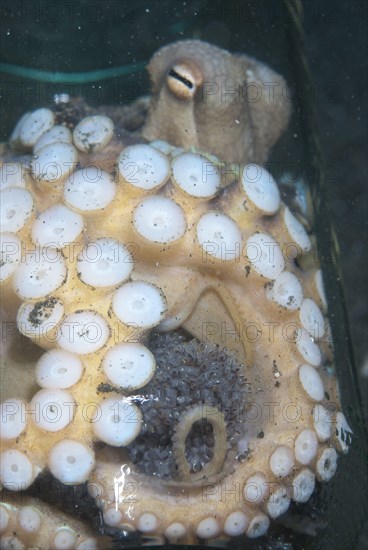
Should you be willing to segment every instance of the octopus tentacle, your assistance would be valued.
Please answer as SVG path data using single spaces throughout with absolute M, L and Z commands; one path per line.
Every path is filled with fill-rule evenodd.
M 236 301 L 237 297 L 232 294 L 226 286 L 224 281 L 215 280 L 211 277 L 205 276 L 198 271 L 194 271 L 192 279 L 188 277 L 188 287 L 189 295 L 175 296 L 175 304 L 170 304 L 170 309 L 173 313 L 172 317 L 168 316 L 163 319 L 156 329 L 164 332 L 173 331 L 181 327 L 190 327 L 190 332 L 201 340 L 203 337 L 203 319 L 198 322 L 202 324 L 201 333 L 196 333 L 194 325 L 196 318 L 201 319 L 197 312 L 198 303 L 206 297 L 207 318 L 211 317 L 211 310 L 215 319 L 220 316 L 219 309 L 219 303 L 222 317 L 225 311 L 229 317 L 229 321 L 235 326 L 240 326 L 242 323 L 242 318 L 238 313 Z M 253 349 L 247 337 L 242 332 L 239 336 L 239 345 L 235 346 L 236 350 L 241 357 L 245 357 L 248 363 L 252 364 Z M 146 273 L 144 277 L 148 280 L 157 284 L 158 280 L 157 275 L 152 277 Z M 175 271 L 169 270 L 169 280 L 175 276 Z M 160 285 L 165 288 L 165 278 L 160 278 Z M 220 345 L 222 341 L 215 338 L 214 341 Z
M 337 468 L 337 451 L 346 452 L 352 435 L 339 403 L 337 380 L 331 372 L 326 330 L 326 306 L 321 275 L 311 256 L 313 240 L 304 226 L 282 201 L 277 183 L 266 169 L 249 161 L 262 162 L 288 120 L 288 109 L 278 96 L 274 105 L 255 105 L 251 115 L 255 136 L 247 130 L 248 119 L 236 129 L 226 121 L 243 120 L 241 105 L 231 104 L 228 111 L 215 96 L 206 106 L 198 98 L 208 68 L 229 68 L 232 78 L 248 68 L 247 79 L 270 75 L 262 64 L 204 45 L 201 60 L 196 53 L 197 41 L 162 50 L 150 64 L 154 95 L 143 133 L 145 139 L 170 138 L 174 127 L 173 145 L 157 141 L 125 146 L 109 116 L 87 112 L 72 124 L 73 134 L 58 123 L 61 116 L 44 107 L 24 116 L 11 137 L 12 148 L 34 153 L 25 169 L 21 161 L 2 165 L 4 175 L 2 233 L 1 292 L 9 309 L 17 309 L 17 330 L 45 350 L 35 367 L 36 394 L 28 396 L 18 394 L 18 377 L 9 371 L 5 385 L 6 397 L 1 406 L 2 439 L 0 481 L 5 489 L 15 492 L 25 490 L 46 467 L 63 484 L 87 483 L 108 524 L 123 531 L 136 531 L 161 539 L 187 541 L 245 534 L 252 539 L 265 533 L 272 519 L 286 512 L 292 500 L 303 503 L 313 491 L 315 480 L 329 481 Z M 185 443 L 197 419 L 203 418 L 203 407 L 214 414 L 206 415 L 214 435 L 214 458 L 204 463 L 200 475 L 191 474 Z M 242 163 L 229 182 L 222 163 L 199 153 L 177 149 L 188 146 L 207 149 L 209 153 Z M 226 149 L 218 142 L 210 114 L 214 107 L 220 110 L 219 125 L 230 130 Z M 152 344 L 152 330 L 169 331 L 159 347 Z M 183 343 L 171 330 L 184 329 L 193 340 Z M 182 57 L 183 49 L 194 58 L 191 65 Z M 196 115 L 202 121 L 200 133 L 196 131 Z M 255 142 L 259 158 L 251 158 Z M 175 118 L 178 101 L 184 107 Z M 178 463 L 178 473 L 173 467 L 172 454 Z M 150 467 L 150 451 L 156 456 Z
M 107 537 L 99 537 L 95 535 L 92 529 L 85 526 L 80 522 L 61 512 L 52 506 L 42 503 L 37 499 L 27 496 L 20 496 L 8 494 L 0 502 L 0 531 L 1 535 L 0 544 L 3 550 L 34 548 L 44 549 L 51 548 L 55 550 L 96 550 L 105 548 L 110 542 Z

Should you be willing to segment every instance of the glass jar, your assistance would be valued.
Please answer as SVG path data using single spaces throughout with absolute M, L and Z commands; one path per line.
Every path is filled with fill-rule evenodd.
M 160 47 L 182 39 L 200 39 L 232 52 L 241 52 L 264 63 L 286 79 L 287 87 L 272 74 L 269 81 L 263 82 L 262 93 L 268 93 L 267 106 L 270 106 L 282 85 L 282 99 L 292 113 L 287 127 L 272 146 L 267 145 L 264 157 L 259 155 L 267 172 L 262 172 L 259 157 L 246 149 L 246 157 L 239 161 L 234 152 L 237 150 L 237 139 L 230 143 L 233 130 L 224 129 L 224 148 L 212 139 L 213 127 L 199 116 L 195 121 L 197 133 L 203 133 L 200 144 L 183 138 L 175 117 L 170 110 L 158 129 L 152 124 L 150 130 L 142 130 L 147 142 L 160 139 L 173 143 L 156 145 L 162 152 L 156 154 L 170 162 L 176 183 L 172 191 L 164 177 L 162 191 L 156 191 L 168 201 L 174 197 L 177 205 L 197 225 L 196 208 L 205 222 L 205 214 L 218 211 L 237 223 L 243 239 L 264 233 L 282 241 L 287 270 L 303 279 L 303 298 L 295 309 L 283 304 L 274 282 L 282 272 L 269 276 L 267 271 L 253 275 L 257 269 L 248 249 L 237 256 L 239 263 L 245 262 L 244 291 L 259 296 L 259 309 L 267 312 L 260 318 L 252 311 L 247 301 L 245 307 L 237 289 L 242 287 L 236 270 L 222 268 L 233 254 L 237 255 L 236 238 L 229 241 L 218 259 L 212 246 L 206 248 L 199 268 L 197 263 L 194 268 L 189 257 L 186 265 L 189 275 L 183 275 L 183 260 L 179 251 L 173 257 L 158 247 L 151 235 L 154 228 L 141 229 L 152 214 L 148 209 L 138 224 L 138 215 L 133 220 L 138 237 L 125 243 L 125 258 L 133 258 L 147 266 L 142 270 L 139 264 L 136 268 L 139 276 L 132 276 L 130 271 L 115 286 L 105 283 L 88 282 L 84 274 L 80 246 L 105 238 L 106 231 L 118 241 L 115 210 L 107 210 L 111 219 L 104 218 L 104 207 L 90 208 L 99 211 L 96 225 L 91 225 L 91 212 L 81 202 L 75 202 L 64 193 L 63 199 L 72 212 L 83 215 L 88 230 L 76 238 L 80 281 L 75 279 L 75 301 L 69 304 L 66 293 L 51 292 L 53 299 L 68 303 L 59 323 L 63 323 L 65 335 L 65 316 L 87 309 L 103 316 L 104 306 L 83 303 L 83 292 L 78 285 L 107 288 L 110 294 L 121 292 L 124 286 L 144 278 L 156 290 L 172 292 L 176 286 L 184 297 L 178 306 L 173 298 L 167 298 L 171 315 L 166 323 L 160 318 L 160 329 L 169 333 L 169 339 L 162 335 L 153 343 L 148 336 L 152 325 L 136 320 L 132 326 L 112 303 L 106 319 L 113 317 L 120 324 L 110 326 L 110 331 L 118 327 L 115 344 L 134 343 L 150 357 L 154 351 L 159 369 L 164 369 L 165 361 L 172 361 L 172 349 L 183 355 L 182 364 L 174 365 L 175 373 L 164 373 L 158 384 L 122 388 L 110 371 L 113 370 L 113 359 L 106 360 L 102 354 L 90 362 L 98 372 L 104 371 L 107 378 L 100 374 L 95 379 L 89 363 L 84 358 L 92 356 L 94 349 L 80 350 L 72 346 L 71 338 L 60 340 L 56 344 L 49 333 L 41 335 L 38 342 L 43 350 L 61 348 L 76 355 L 89 375 L 83 383 L 90 393 L 84 405 L 94 403 L 97 398 L 102 410 L 111 394 L 123 399 L 125 407 L 139 419 L 147 401 L 148 411 L 143 419 L 149 444 L 129 447 L 130 441 L 114 443 L 106 436 L 107 428 L 94 430 L 94 452 L 101 453 L 101 441 L 114 449 L 128 445 L 129 461 L 124 453 L 119 461 L 114 454 L 116 471 L 110 480 L 108 496 L 99 492 L 108 468 L 103 465 L 111 460 L 108 454 L 99 457 L 99 467 L 70 489 L 50 458 L 50 443 L 44 443 L 47 459 L 43 462 L 40 454 L 34 465 L 34 471 L 46 467 L 54 473 L 54 478 L 40 476 L 20 495 L 27 500 L 27 494 L 38 499 L 30 504 L 38 509 L 40 499 L 44 507 L 49 503 L 69 515 L 77 510 L 77 520 L 92 526 L 93 533 L 105 538 L 99 540 L 100 547 L 109 547 L 114 542 L 119 547 L 139 547 L 143 544 L 175 544 L 175 548 L 206 547 L 243 548 L 345 548 L 357 537 L 365 514 L 362 506 L 367 481 L 365 473 L 366 439 L 360 398 L 342 289 L 338 245 L 330 220 L 328 201 L 326 197 L 326 171 L 319 143 L 314 102 L 324 91 L 319 90 L 308 69 L 303 35 L 303 8 L 299 1 L 268 2 L 236 2 L 189 0 L 181 3 L 171 1 L 61 2 L 7 2 L 2 7 L 9 30 L 5 42 L 9 47 L 4 65 L 3 94 L 8 106 L 2 118 L 6 142 L 11 129 L 24 112 L 50 106 L 58 123 L 73 130 L 80 161 L 85 168 L 85 154 L 99 152 L 90 143 L 85 150 L 76 141 L 75 127 L 87 115 L 111 116 L 115 124 L 115 137 L 128 146 L 142 140 L 138 136 L 152 108 L 146 99 L 136 105 L 135 100 L 151 92 L 145 64 Z M 298 338 L 307 338 L 306 348 L 293 349 L 294 364 L 288 355 L 270 359 L 276 394 L 267 396 L 272 400 L 262 403 L 264 415 L 267 408 L 267 419 L 263 418 L 254 429 L 252 414 L 257 413 L 258 393 L 270 385 L 268 375 L 260 369 L 259 379 L 252 372 L 251 354 L 257 349 L 257 331 L 261 318 L 264 323 L 261 330 L 267 330 L 269 345 L 281 338 L 273 330 L 278 328 L 274 312 L 268 317 L 269 304 L 278 304 L 283 328 L 295 327 L 295 318 L 303 303 L 306 317 L 315 319 L 315 305 L 320 313 L 324 306 L 323 290 L 319 279 L 315 285 L 314 275 L 321 267 L 329 311 L 326 317 L 330 326 L 324 336 L 314 333 L 311 338 L 302 319 L 292 338 L 288 332 L 281 334 L 287 348 L 298 346 Z M 2 299 L 5 310 L 4 335 L 4 398 L 29 401 L 33 394 L 16 390 L 20 378 L 26 390 L 35 391 L 33 370 L 29 366 L 29 357 L 37 361 L 36 373 L 41 373 L 40 349 L 14 333 L 18 330 L 36 340 L 29 329 L 21 329 L 18 315 L 17 325 L 12 308 L 17 310 L 22 301 L 34 305 L 39 298 L 8 286 L 5 279 Z M 214 96 L 221 97 L 214 109 L 223 107 L 228 102 L 244 104 L 244 111 L 239 111 L 245 117 L 265 98 L 257 96 L 261 88 L 253 85 L 252 75 L 249 82 L 240 71 L 237 77 L 203 81 L 186 57 L 183 62 L 182 54 L 166 77 L 173 79 L 171 93 L 176 95 L 178 121 L 184 103 L 201 90 L 203 105 Z M 14 185 L 11 163 L 22 162 L 25 167 L 25 187 L 35 193 L 36 215 L 55 205 L 42 197 L 49 196 L 50 181 L 41 177 L 31 163 L 39 157 L 16 136 L 11 147 L 3 145 L 4 162 L 9 165 L 2 174 L 1 186 Z M 254 448 L 262 448 L 260 441 L 275 438 L 275 451 L 267 460 L 259 458 L 259 471 L 270 471 L 269 461 L 278 463 L 271 468 L 271 478 L 267 480 L 267 490 L 271 491 L 247 518 L 244 488 L 228 481 L 232 468 L 244 468 L 244 479 L 254 476 Z M 206 197 L 190 192 L 175 174 L 174 166 L 185 154 L 177 148 L 185 147 L 193 156 L 191 162 L 201 162 L 212 173 L 221 175 L 221 188 Z M 196 465 L 194 458 L 191 464 L 192 471 L 186 474 L 185 483 L 165 485 L 167 463 L 180 462 L 171 440 L 180 439 L 178 426 L 182 429 L 180 461 L 189 461 L 191 445 L 209 454 L 200 467 L 205 471 L 221 455 L 224 470 L 212 471 L 208 478 L 192 481 Z M 309 430 L 308 438 L 300 446 L 313 445 L 310 415 L 320 403 L 333 423 L 328 437 L 317 431 L 318 447 L 310 460 L 300 453 L 294 458 L 299 433 Z M 325 392 L 322 398 L 294 392 L 294 383 L 288 386 L 288 378 L 307 362 L 311 373 L 322 372 Z M 243 368 L 248 405 L 231 421 L 236 430 L 246 430 L 236 435 L 229 435 L 230 420 L 225 405 L 233 393 L 232 383 L 241 396 L 245 388 L 225 373 L 220 364 L 229 362 L 229 371 Z M 244 167 L 250 164 L 258 170 L 257 174 L 271 174 L 269 181 L 277 181 L 284 218 L 277 208 L 266 213 L 261 198 L 264 193 L 272 195 L 273 183 L 260 191 L 252 182 L 244 183 L 247 173 Z M 132 185 L 129 176 L 120 165 L 125 159 L 119 158 L 117 186 L 127 186 L 127 195 L 136 209 L 144 184 Z M 335 456 L 329 449 L 351 447 L 347 454 L 339 452 L 337 472 L 327 484 L 321 481 L 318 460 L 322 460 L 321 447 L 327 470 Z M 307 502 L 296 498 L 294 488 L 297 473 L 307 472 L 303 487 L 307 492 L 311 477 L 318 475 L 315 490 Z M 215 278 L 219 287 L 227 287 L 228 282 L 233 293 L 227 304 L 227 289 L 221 295 L 222 307 L 212 298 L 202 301 L 200 289 L 213 288 Z M 199 374 L 201 397 L 192 397 L 188 391 L 190 376 L 196 380 L 195 371 L 189 373 L 186 361 L 190 355 Z M 3 492 L 7 515 L 20 505 L 6 479 Z M 165 417 L 165 404 L 162 405 L 163 413 L 153 406 L 165 389 L 165 397 L 173 409 L 170 399 L 177 399 L 177 415 L 175 411 Z M 246 336 L 237 335 L 238 326 L 231 313 L 235 295 L 240 312 L 243 306 L 247 314 L 240 313 L 241 330 Z M 157 453 L 153 468 L 149 468 L 149 459 L 142 459 L 141 454 L 149 453 L 154 444 L 162 454 L 161 467 Z M 219 376 L 218 386 L 224 388 L 220 403 L 214 397 L 219 388 L 209 391 L 210 376 Z M 304 10 L 312 10 L 316 20 L 324 14 L 320 2 L 305 4 Z M 233 497 L 235 504 L 228 509 L 239 516 L 223 517 L 222 502 Z M 140 477 L 133 476 L 135 460 L 148 480 L 141 493 Z M 276 516 L 263 536 L 254 537 L 269 514 Z M 321 342 L 323 367 L 318 360 L 306 358 L 315 352 L 315 340 Z M 54 432 L 41 425 L 42 441 L 56 441 Z M 277 426 L 287 415 L 286 424 L 296 427 L 285 435 Z M 256 134 L 262 147 L 267 140 L 262 131 L 259 138 L 257 126 L 251 128 L 251 142 Z M 85 441 L 84 432 L 69 430 L 67 438 Z M 312 240 L 308 251 L 300 252 L 302 245 L 295 235 Z M 203 240 L 218 246 L 216 233 L 211 226 L 205 226 L 206 237 L 211 230 L 213 240 Z M 122 208 L 122 225 L 130 235 L 123 216 L 129 217 L 124 202 L 116 204 Z M 149 509 L 144 513 L 134 499 L 138 490 L 138 502 L 149 501 Z M 283 508 L 279 501 L 292 499 L 290 507 L 283 515 L 278 512 Z M 341 393 L 330 396 L 327 388 L 331 386 L 333 392 L 335 376 Z M 238 340 L 243 338 L 247 343 L 245 356 L 240 354 Z M 103 303 L 107 291 L 96 290 L 97 304 Z M 336 423 L 336 411 L 344 411 L 347 422 Z M 157 237 L 159 243 L 175 242 L 179 237 Z M 196 422 L 204 418 L 207 425 L 191 433 Z M 211 351 L 215 355 L 207 358 L 207 347 L 220 345 L 220 351 Z M 290 393 L 290 402 L 283 396 L 280 399 L 280 389 L 285 386 Z M 222 349 L 229 347 L 236 357 L 233 363 Z M 269 127 L 277 125 L 276 114 L 265 120 Z M 47 308 L 56 315 L 56 302 L 50 302 L 49 292 Z M 21 431 L 16 444 L 21 446 L 28 431 Z M 176 382 L 171 393 L 165 384 L 170 377 Z M 146 241 L 154 241 L 154 252 L 146 252 Z M 176 504 L 180 501 L 181 522 L 174 514 Z M 178 261 L 178 274 L 169 268 L 173 259 Z M 242 180 L 246 195 L 241 197 L 237 186 Z M 22 227 L 17 236 L 29 244 Z M 152 487 L 158 487 L 157 503 L 152 497 Z M 118 423 L 123 411 L 114 412 L 114 422 Z M 189 504 L 185 507 L 179 496 L 182 491 Z M 121 326 L 134 328 L 120 336 Z M 33 316 L 40 325 L 45 317 L 37 317 L 33 308 Z M 129 494 L 122 492 L 126 484 L 132 484 Z M 40 384 L 40 374 L 36 382 L 49 391 L 54 387 Z M 279 486 L 288 488 L 285 494 L 277 493 Z M 71 255 L 63 249 L 68 267 Z M 157 434 L 166 441 L 163 446 L 157 442 Z M 95 417 L 88 417 L 88 424 L 98 423 Z M 203 505 L 203 518 L 201 508 L 198 507 L 198 492 Z M 298 417 L 288 416 L 289 405 Z M 282 232 L 289 228 L 290 243 Z M 197 519 L 190 508 L 201 510 Z M 13 439 L 5 436 L 7 450 Z M 159 271 L 159 277 L 152 270 L 152 261 Z M 100 157 L 92 157 L 101 170 Z M 108 195 L 109 182 L 100 196 Z M 75 462 L 75 456 L 69 451 L 70 464 Z M 263 242 L 255 241 L 264 254 Z M 122 105 L 130 108 L 128 119 Z M 166 526 L 170 513 L 175 520 Z M 196 363 L 205 356 L 204 367 Z M 116 168 L 101 168 L 111 174 Z M 7 374 L 13 362 L 17 369 Z M 244 72 L 255 69 L 244 64 Z M 237 455 L 229 467 L 229 456 Z M 135 157 L 124 158 L 134 165 Z M 146 192 L 152 198 L 154 186 Z M 144 306 L 137 297 L 137 309 Z M 275 412 L 281 401 L 282 412 Z M 260 114 L 254 120 L 264 122 Z M 287 245 L 294 243 L 294 253 Z M 187 343 L 194 336 L 196 344 Z M 101 321 L 100 330 L 103 331 L 105 321 Z M 260 489 L 260 477 L 255 484 Z M 171 348 L 166 356 L 163 349 Z M 203 406 L 199 415 L 197 405 Z M 159 216 L 156 225 L 163 222 Z M 262 286 L 257 278 L 261 274 Z M 89 490 L 85 480 L 89 477 Z

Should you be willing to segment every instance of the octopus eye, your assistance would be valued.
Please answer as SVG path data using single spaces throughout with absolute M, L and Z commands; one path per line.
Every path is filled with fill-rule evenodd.
M 198 88 L 203 83 L 203 77 L 201 72 L 197 66 L 193 62 L 187 61 L 182 61 L 174 64 L 169 70 L 167 76 L 167 85 L 169 89 L 178 99 L 185 100 L 189 100 L 193 98 Z

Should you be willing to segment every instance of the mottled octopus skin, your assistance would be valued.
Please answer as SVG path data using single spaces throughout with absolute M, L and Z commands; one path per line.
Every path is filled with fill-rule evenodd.
M 342 423 L 336 377 L 322 366 L 332 359 L 328 342 L 320 341 L 321 359 L 315 366 L 324 386 L 324 395 L 315 400 L 304 389 L 299 379 L 300 367 L 308 361 L 298 347 L 295 329 L 300 326 L 299 309 L 292 311 L 282 307 L 268 297 L 271 280 L 257 273 L 248 257 L 245 246 L 248 238 L 261 232 L 273 236 L 282 248 L 293 240 L 284 223 L 285 204 L 281 204 L 275 213 L 266 215 L 246 198 L 238 180 L 226 188 L 228 178 L 213 198 L 195 198 L 182 191 L 169 179 L 165 185 L 148 193 L 129 184 L 111 168 L 118 189 L 114 199 L 105 209 L 84 215 L 85 229 L 72 251 L 67 246 L 63 251 L 68 269 L 66 280 L 54 291 L 40 300 L 60 299 L 64 306 L 64 316 L 79 310 L 92 310 L 102 315 L 111 329 L 105 346 L 93 353 L 81 356 L 84 369 L 82 377 L 70 390 L 77 405 L 73 421 L 61 431 L 53 433 L 42 430 L 31 420 L 17 439 L 2 440 L 2 450 L 15 449 L 26 453 L 33 465 L 35 476 L 45 468 L 48 454 L 53 445 L 63 439 L 75 439 L 93 449 L 97 439 L 83 413 L 90 402 L 99 404 L 112 395 L 99 392 L 99 385 L 109 382 L 101 368 L 102 357 L 113 345 L 127 341 L 147 342 L 149 330 L 130 327 L 119 321 L 110 307 L 115 288 L 93 289 L 80 280 L 75 259 L 85 243 L 107 236 L 131 247 L 134 263 L 130 279 L 154 283 L 162 292 L 168 305 L 158 330 L 183 328 L 200 340 L 212 342 L 235 353 L 244 369 L 251 391 L 242 437 L 245 460 L 239 461 L 233 456 L 229 475 L 193 483 L 157 480 L 137 472 L 122 449 L 96 446 L 96 466 L 89 479 L 89 491 L 108 518 L 113 513 L 115 526 L 182 542 L 233 535 L 239 523 L 243 534 L 254 537 L 266 532 L 270 517 L 276 517 L 287 507 L 290 498 L 301 502 L 303 497 L 293 486 L 298 475 L 324 480 L 325 453 L 348 450 L 334 424 Z M 235 110 L 245 105 L 233 105 L 234 109 L 222 114 L 217 96 L 209 109 L 205 102 L 196 107 L 196 100 L 174 97 L 164 81 L 168 67 L 189 67 L 196 77 L 198 90 L 216 74 L 221 82 L 222 69 L 234 81 L 248 69 L 261 76 L 268 68 L 243 56 L 234 56 L 207 44 L 191 41 L 166 47 L 155 55 L 149 66 L 153 83 L 153 100 L 143 134 L 146 139 L 165 139 L 176 145 L 204 150 L 228 162 L 263 162 L 269 149 L 286 125 L 288 108 L 283 104 L 275 106 L 273 135 L 266 135 L 268 127 L 261 110 L 253 114 L 253 133 L 249 134 L 249 118 L 237 131 L 227 123 L 242 114 Z M 186 233 L 175 241 L 166 244 L 150 242 L 137 232 L 132 221 L 133 211 L 147 194 L 168 197 L 183 209 L 186 221 Z M 198 242 L 196 231 L 198 220 L 208 212 L 224 213 L 236 223 L 241 235 L 238 256 L 230 249 L 220 260 L 205 252 Z M 325 312 L 323 298 L 316 285 L 317 264 L 305 271 L 300 267 L 304 253 L 299 249 L 299 264 L 286 257 L 284 269 L 296 275 L 303 288 L 304 298 L 310 298 Z M 63 201 L 63 180 L 51 186 L 36 181 L 27 170 L 26 187 L 33 195 L 37 213 Z M 307 461 L 300 462 L 294 457 L 298 434 L 309 429 L 318 445 Z M 264 497 L 258 502 L 246 502 L 243 493 L 246 481 L 256 473 L 265 477 Z M 117 160 L 119 148 L 107 146 L 106 153 L 78 154 L 82 164 L 95 163 L 113 167 Z M 294 458 L 290 467 L 276 475 L 272 455 L 279 447 Z M 2 294 L 7 306 L 17 309 L 21 301 L 13 291 L 11 280 L 2 283 Z M 323 406 L 329 428 L 325 437 L 316 429 L 316 404 Z M 34 247 L 29 234 L 34 218 L 18 233 L 26 250 Z M 18 397 L 15 380 L 10 381 L 7 398 Z M 179 130 L 183 128 L 195 130 L 188 142 Z M 48 339 L 36 342 L 47 350 L 56 346 Z M 166 120 L 181 122 L 167 127 Z M 219 119 L 213 120 L 217 107 L 220 111 Z M 119 400 L 122 394 L 112 394 Z M 137 392 L 144 395 L 144 387 Z
M 187 148 L 192 147 L 218 155 L 220 159 L 226 162 L 255 162 L 262 164 L 266 159 L 269 151 L 286 127 L 289 118 L 290 104 L 287 99 L 287 87 L 284 78 L 259 61 L 242 54 L 235 55 L 209 44 L 194 40 L 188 40 L 175 43 L 160 49 L 152 58 L 148 67 L 152 84 L 152 101 L 147 121 L 143 129 L 143 136 L 149 140 L 156 139 L 163 139 L 175 145 Z M 193 88 L 188 95 L 172 93 L 168 84 L 168 75 L 172 71 L 190 79 Z

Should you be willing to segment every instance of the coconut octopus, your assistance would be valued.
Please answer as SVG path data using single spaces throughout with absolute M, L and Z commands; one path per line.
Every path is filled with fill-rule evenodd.
M 3 401 L 1 405 L 1 481 L 3 493 L 0 508 L 1 548 L 106 548 L 109 541 L 29 492 L 46 471 L 62 485 L 81 486 L 87 482 L 88 492 L 101 511 L 105 525 L 127 534 L 136 532 L 164 541 L 187 543 L 242 535 L 253 539 L 265 535 L 272 519 L 286 512 L 291 502 L 308 502 L 317 481 L 328 482 L 335 473 L 339 451 L 347 452 L 351 431 L 341 410 L 328 333 L 327 310 L 321 271 L 314 257 L 315 243 L 297 212 L 281 200 L 278 184 L 263 165 L 270 150 L 287 126 L 290 111 L 284 79 L 265 65 L 245 55 L 234 55 L 209 44 L 195 40 L 173 43 L 156 52 L 148 66 L 153 94 L 131 106 L 94 108 L 60 96 L 54 106 L 23 115 L 5 148 L 1 171 L 1 292 L 3 312 Z M 29 339 L 45 351 L 33 366 Z M 251 102 L 243 91 L 252 87 L 258 99 Z

